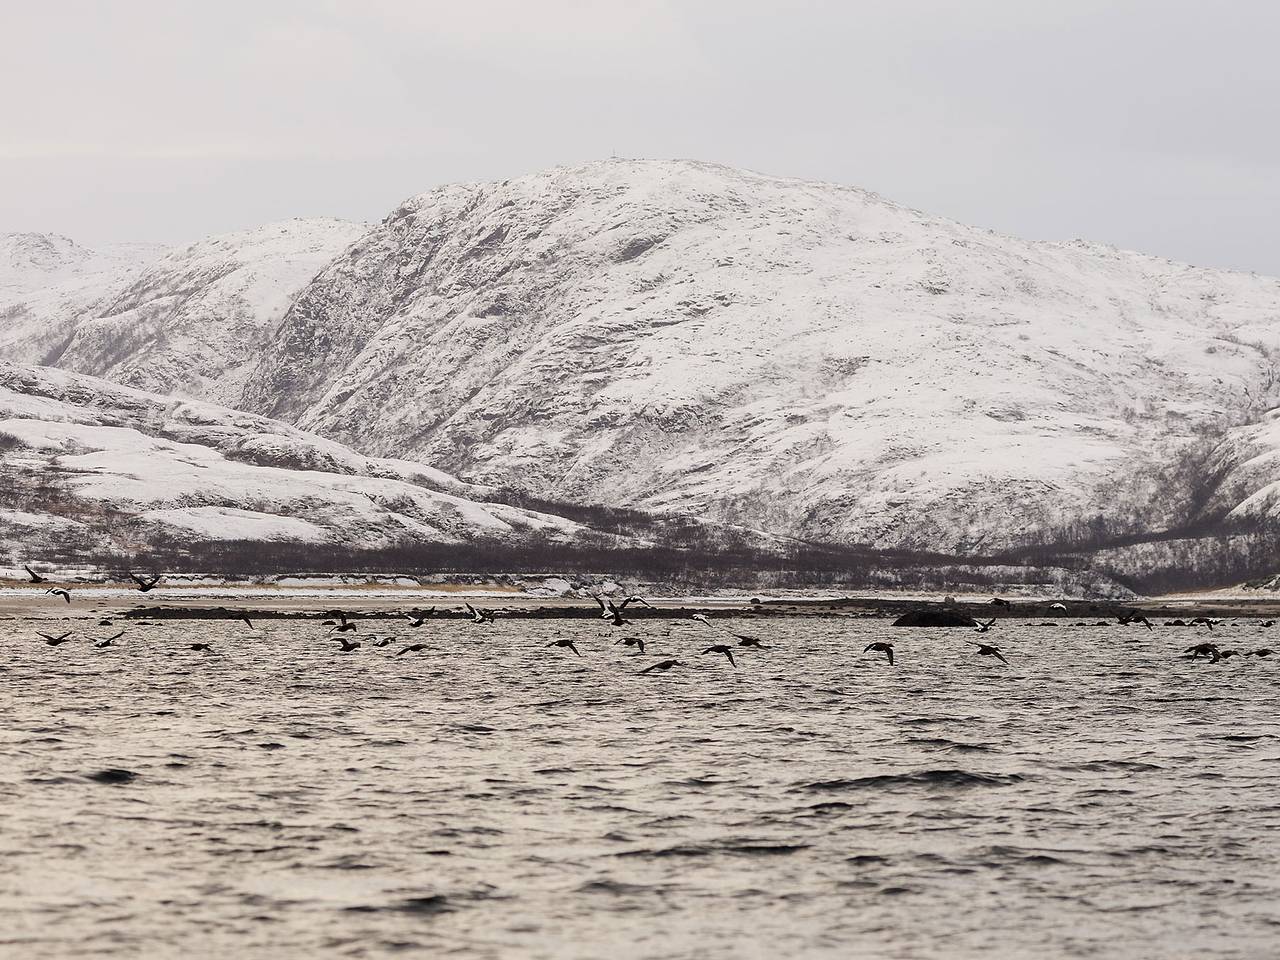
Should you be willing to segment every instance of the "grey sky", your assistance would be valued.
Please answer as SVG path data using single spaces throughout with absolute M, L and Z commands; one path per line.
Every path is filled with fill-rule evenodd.
M 1276 109 L 1280 96 L 1280 5 L 1270 0 L 907 0 L 767 3 L 750 0 L 494 0 L 322 2 L 318 0 L 113 0 L 1 0 L 0 230 L 56 230 L 85 240 L 186 239 L 292 216 L 330 215 L 375 221 L 404 197 L 448 181 L 500 178 L 608 155 L 707 158 L 763 171 L 856 184 L 934 213 L 1034 238 L 1091 238 L 1189 261 L 1280 274 L 1280 131 Z

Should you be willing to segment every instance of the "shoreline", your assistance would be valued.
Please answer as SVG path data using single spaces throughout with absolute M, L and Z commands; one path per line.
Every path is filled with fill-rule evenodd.
M 434 585 L 430 587 L 386 584 L 296 585 L 225 584 L 158 587 L 146 594 L 126 584 L 63 583 L 51 580 L 46 584 L 0 586 L 0 619 L 75 619 L 86 617 L 229 619 L 248 614 L 263 619 L 315 617 L 337 608 L 365 616 L 398 617 L 410 611 L 435 607 L 437 620 L 468 616 L 465 603 L 484 607 L 510 619 L 591 619 L 599 616 L 599 607 L 589 595 L 539 595 L 500 585 Z M 1138 613 L 1154 618 L 1217 617 L 1280 618 L 1280 597 L 1243 597 L 1236 595 L 1178 595 L 1123 602 L 1099 599 L 1009 598 L 1007 607 L 992 604 L 990 596 L 947 599 L 935 594 L 808 595 L 790 592 L 781 594 L 719 594 L 645 597 L 651 606 L 631 605 L 626 615 L 634 620 L 686 618 L 699 611 L 714 616 L 776 617 L 780 616 L 886 618 L 921 609 L 948 610 L 980 619 L 1033 619 L 1070 621 L 1112 619 L 1121 613 Z M 73 592 L 72 604 L 46 594 L 48 588 L 65 586 Z M 1050 609 L 1050 604 L 1062 604 L 1065 609 Z

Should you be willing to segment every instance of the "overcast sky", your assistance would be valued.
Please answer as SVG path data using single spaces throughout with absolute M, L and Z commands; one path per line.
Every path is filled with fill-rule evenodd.
M 767 172 L 857 184 L 930 212 L 1029 237 L 1094 239 L 1198 263 L 1280 274 L 1280 56 L 1280 4 L 1270 0 L 791 0 L 767 3 L 750 0 L 418 0 L 199 0 L 0 0 L 0 230 L 53 230 L 92 242 L 120 239 L 184 240 L 297 215 L 377 220 L 401 199 L 444 182 L 506 177 L 609 155 L 709 159 Z

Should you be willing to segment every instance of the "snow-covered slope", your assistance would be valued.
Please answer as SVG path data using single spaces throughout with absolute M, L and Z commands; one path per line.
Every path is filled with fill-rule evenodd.
M 109 283 L 124 272 L 158 258 L 165 252 L 165 245 L 153 243 L 123 243 L 87 248 L 60 234 L 28 233 L 0 233 L 0 299 L 4 300 L 47 287 L 96 277 L 99 284 Z
M 485 492 L 421 464 L 366 458 L 332 442 L 266 419 L 201 402 L 171 399 L 58 370 L 0 363 L 0 527 L 10 548 L 39 534 L 100 546 L 104 537 L 119 542 L 144 539 L 158 531 L 186 540 L 287 540 L 343 544 L 356 548 L 411 543 L 581 543 L 592 533 L 577 523 L 556 516 L 480 501 Z
M 497 183 L 447 187 L 412 198 L 350 247 L 300 292 L 247 384 L 241 404 L 376 455 L 423 459 L 473 481 L 518 485 L 557 498 L 681 510 L 812 537 L 951 549 L 990 548 L 1036 528 L 1109 510 L 1105 492 L 1116 477 L 1163 460 L 1195 436 L 1234 423 L 1277 402 L 1273 360 L 1280 350 L 1280 282 L 1250 275 L 1204 270 L 1093 244 L 1027 242 L 921 214 L 858 189 L 762 176 L 703 163 L 609 161 Z
M 209 238 L 143 263 L 123 263 L 109 269 L 88 269 L 105 258 L 100 254 L 91 255 L 67 241 L 43 256 L 55 266 L 43 272 L 56 282 L 0 290 L 0 357 L 22 363 L 39 363 L 100 376 L 141 389 L 223 402 L 240 397 L 246 372 L 270 339 L 297 291 L 365 229 L 358 225 L 329 218 L 274 223 L 250 231 Z M 30 243 L 0 261 L 0 269 L 31 278 L 34 270 L 17 267 L 37 259 Z M 81 264 L 74 270 L 59 264 Z

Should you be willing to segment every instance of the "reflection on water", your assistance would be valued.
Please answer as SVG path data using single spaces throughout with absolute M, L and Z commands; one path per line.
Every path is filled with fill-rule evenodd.
M 0 955 L 27 958 L 82 956 L 376 956 L 414 946 L 460 957 L 831 957 L 1280 956 L 1279 657 L 1191 663 L 1175 657 L 1195 634 L 1181 629 L 1040 627 L 1009 621 L 982 638 L 1000 643 L 1012 666 L 973 656 L 968 631 L 891 629 L 884 622 L 810 618 L 750 623 L 772 649 L 735 651 L 739 668 L 701 650 L 717 637 L 699 623 L 648 621 L 615 630 L 592 623 L 515 619 L 480 628 L 463 622 L 361 624 L 362 630 L 407 631 L 412 640 L 343 654 L 316 623 L 175 621 L 129 628 L 119 647 L 97 651 L 82 639 L 55 649 L 40 643 L 33 622 L 5 621 L 0 669 Z M 1219 629 L 1224 646 L 1265 646 L 1269 631 L 1244 621 Z M 886 635 L 897 643 L 897 666 L 861 648 Z M 644 658 L 611 640 L 635 634 L 649 641 Z M 639 677 L 640 667 L 673 656 L 685 664 Z M 571 636 L 583 655 L 545 646 Z M 414 640 L 426 650 L 394 656 Z M 188 649 L 207 640 L 215 654 Z

